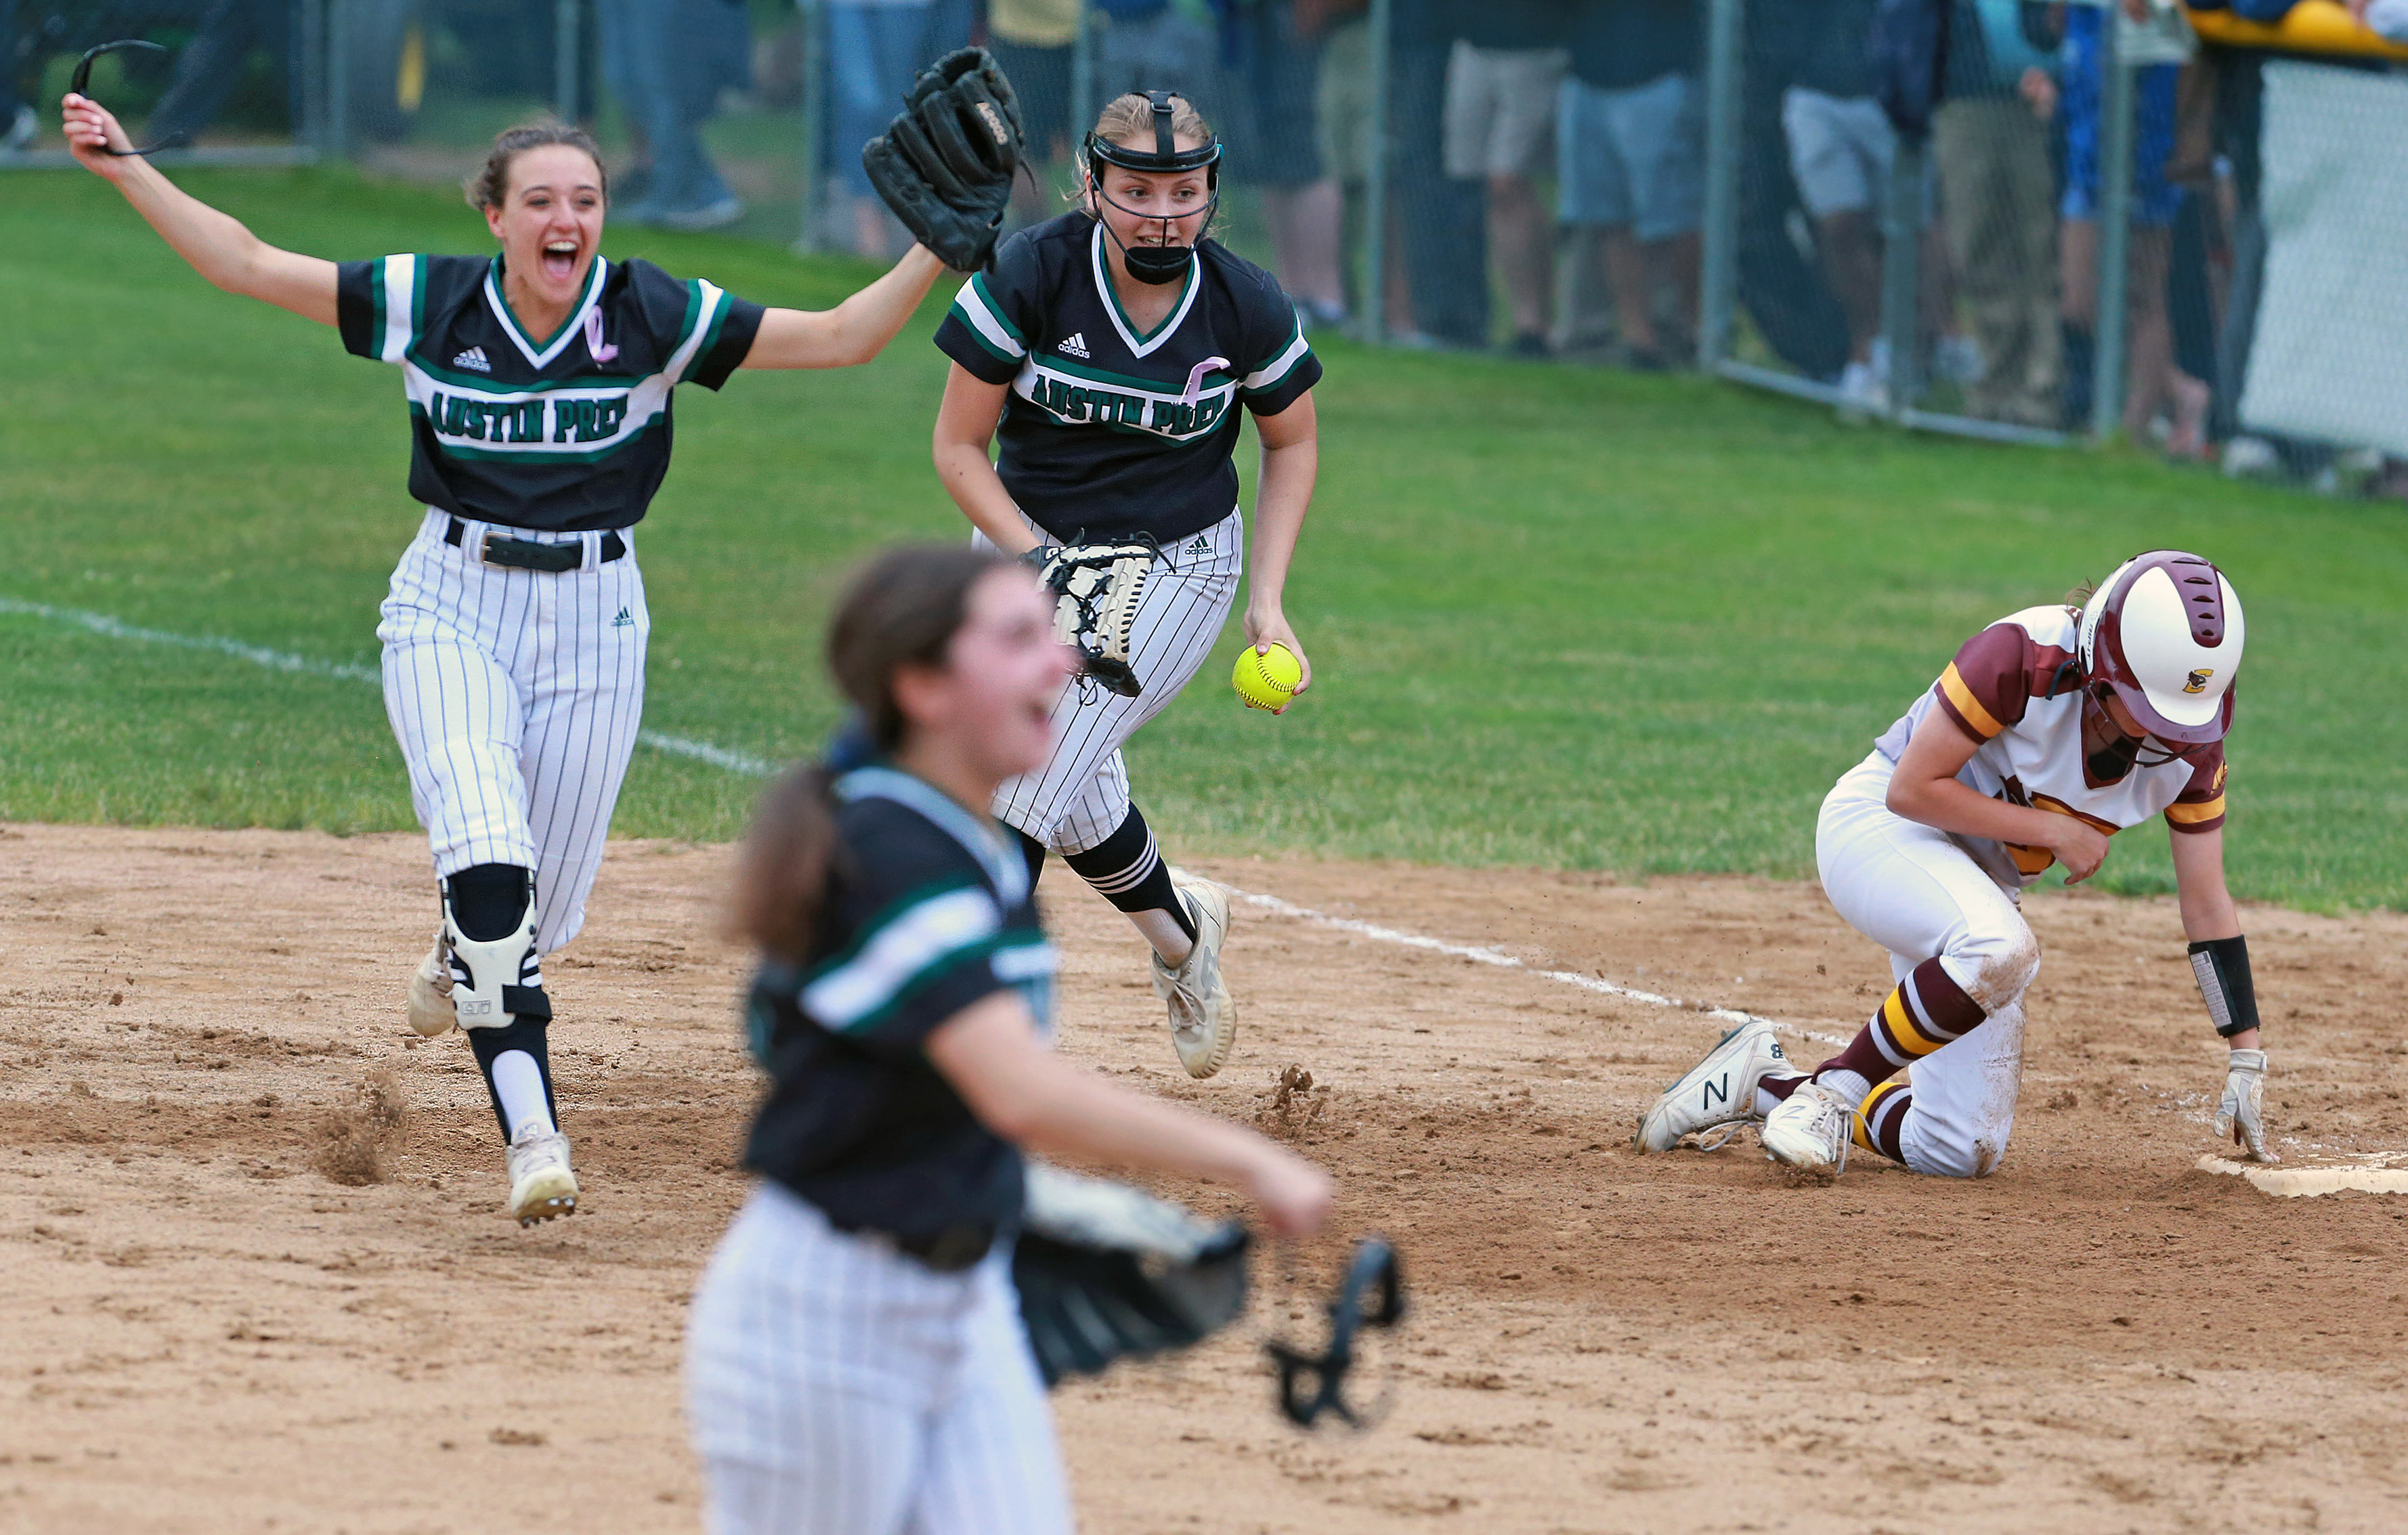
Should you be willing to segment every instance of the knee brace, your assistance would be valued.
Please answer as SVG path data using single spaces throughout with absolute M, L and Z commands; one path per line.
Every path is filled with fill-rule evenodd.
M 444 933 L 453 976 L 452 1000 L 459 1026 L 466 1030 L 508 1028 L 519 1019 L 548 1021 L 552 1014 L 534 947 L 534 888 L 531 873 L 515 866 L 483 865 L 458 873 L 444 881 Z

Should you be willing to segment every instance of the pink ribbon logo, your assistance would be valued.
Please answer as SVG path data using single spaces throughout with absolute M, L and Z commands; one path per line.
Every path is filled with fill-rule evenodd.
M 1213 355 L 1197 364 L 1192 368 L 1181 404 L 1192 406 L 1197 402 L 1204 378 L 1210 372 L 1217 368 L 1226 368 L 1229 365 L 1229 359 Z
M 588 309 L 584 318 L 584 337 L 592 359 L 597 363 L 608 363 L 619 356 L 619 348 L 603 340 L 603 318 L 597 306 Z

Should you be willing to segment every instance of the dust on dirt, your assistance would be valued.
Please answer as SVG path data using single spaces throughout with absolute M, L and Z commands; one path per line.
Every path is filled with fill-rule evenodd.
M 352 1187 L 386 1181 L 389 1158 L 406 1143 L 408 1115 L 407 1092 L 395 1071 L 388 1066 L 373 1069 L 324 1112 L 316 1128 L 317 1144 L 309 1158 L 311 1168 L 332 1183 Z M 278 1095 L 265 1094 L 253 1104 L 273 1108 Z
M 1635 1116 L 1723 1027 L 1695 1006 L 1734 1006 L 1784 1020 L 1793 1055 L 1819 1059 L 1879 1002 L 1887 967 L 1804 885 L 1235 859 L 1205 867 L 1242 890 L 1684 998 L 1672 1010 L 1239 905 L 1226 968 L 1244 1018 L 1231 1067 L 1205 1083 L 1178 1069 L 1137 940 L 1116 912 L 1056 873 L 1044 895 L 1065 954 L 1060 1047 L 1120 1081 L 1287 1136 L 1338 1176 L 1341 1231 L 1392 1237 L 1414 1285 L 1391 1420 L 1371 1435 L 1301 1437 L 1273 1417 L 1260 1348 L 1268 1327 L 1312 1336 L 1312 1285 L 1196 1351 L 1055 1395 L 1085 1531 L 1485 1532 L 2408 1527 L 2398 1406 L 2408 1373 L 2407 1200 L 2357 1195 L 2284 1201 L 2195 1169 L 2221 1073 L 2169 901 L 2048 895 L 2028 903 L 2046 957 L 2032 1004 L 2022 1114 L 2002 1167 L 1977 1184 L 1925 1181 L 1860 1156 L 1828 1187 L 1789 1188 L 1744 1134 L 1722 1151 L 1638 1158 L 1628 1141 Z M 0 843 L 0 1528 L 51 1531 L 695 1529 L 698 1489 L 677 1404 L 683 1307 L 743 1184 L 734 1162 L 757 1085 L 735 1022 L 744 956 L 717 940 L 726 850 L 635 842 L 613 846 L 584 937 L 549 963 L 554 1072 L 584 1191 L 576 1221 L 515 1229 L 486 1093 L 460 1037 L 420 1042 L 402 1020 L 403 991 L 435 912 L 423 845 L 413 839 L 24 826 Z M 2400 1033 L 2408 920 L 2247 913 L 2274 1064 L 2268 1106 L 2289 1154 L 2408 1147 L 2408 1047 Z M 322 1123 L 386 1071 L 408 1134 L 377 1142 L 383 1182 L 343 1184 L 314 1171 Z M 1300 1278 L 1331 1271 L 1319 1249 L 1283 1265 Z M 1184 1188 L 1201 1210 L 1233 1208 L 1221 1191 Z

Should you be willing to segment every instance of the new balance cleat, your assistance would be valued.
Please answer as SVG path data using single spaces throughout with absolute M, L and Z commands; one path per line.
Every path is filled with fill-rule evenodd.
M 1814 1081 L 1803 1083 L 1768 1114 L 1760 1130 L 1761 1142 L 1771 1160 L 1807 1171 L 1836 1174 L 1844 1168 L 1856 1105 L 1841 1093 Z
M 1216 1074 L 1226 1064 L 1233 1047 L 1238 1013 L 1222 974 L 1220 959 L 1229 923 L 1229 897 L 1222 886 L 1174 868 L 1171 872 L 1172 884 L 1187 901 L 1197 930 L 1188 960 L 1175 969 L 1164 963 L 1158 954 L 1152 957 L 1154 990 L 1167 1006 L 1173 1043 L 1182 1064 L 1191 1076 L 1201 1080 Z
M 1687 1136 L 1722 1126 L 1759 1121 L 1755 1103 L 1758 1084 L 1766 1078 L 1795 1075 L 1770 1025 L 1756 1021 L 1732 1029 L 1692 1069 L 1666 1089 L 1641 1118 L 1634 1140 L 1640 1155 L 1667 1152 Z

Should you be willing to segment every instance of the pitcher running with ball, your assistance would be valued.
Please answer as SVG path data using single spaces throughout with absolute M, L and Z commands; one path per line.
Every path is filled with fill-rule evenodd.
M 1815 845 L 1823 890 L 1842 917 L 1889 951 L 1896 987 L 1848 1047 L 1808 1075 L 1790 1069 L 1768 1024 L 1736 1029 L 1646 1112 L 1636 1138 L 1641 1153 L 1668 1151 L 1688 1133 L 1754 1121 L 1772 1159 L 1802 1169 L 1837 1173 L 1853 1145 L 1931 1175 L 1985 1177 L 2005 1156 L 2019 1087 L 2027 994 L 2040 968 L 2040 948 L 2019 910 L 2019 892 L 2059 862 L 2071 884 L 2096 873 L 2114 834 L 2162 813 L 2168 825 L 2189 959 L 2213 1025 L 2230 1049 L 2215 1126 L 2256 1161 L 2271 1161 L 2260 1108 L 2266 1066 L 2245 940 L 2224 875 L 2225 756 L 2246 629 L 2238 596 L 2214 565 L 2193 553 L 2157 550 L 2126 562 L 2079 605 L 2033 607 L 1998 621 L 1965 643 L 1935 684 L 1837 784 L 1822 805 Z
M 1234 453 L 1242 408 L 1254 415 L 1263 449 L 1245 636 L 1261 650 L 1283 644 L 1303 663 L 1299 695 L 1312 673 L 1281 606 L 1288 567 L 1313 489 L 1318 455 L 1312 389 L 1322 372 L 1276 280 L 1208 238 L 1222 145 L 1187 101 L 1159 91 L 1110 103 L 1082 150 L 1081 208 L 1004 240 L 992 265 L 962 287 L 936 341 L 953 362 L 935 433 L 935 462 L 948 491 L 987 544 L 1032 559 L 1056 595 L 1061 636 L 1082 651 L 1086 673 L 1067 690 L 1055 714 L 1056 744 L 1048 762 L 1003 785 L 995 813 L 1017 831 L 1033 876 L 1050 849 L 1130 918 L 1147 941 L 1179 1057 L 1193 1077 L 1212 1076 L 1228 1059 L 1238 1018 L 1218 963 L 1229 916 L 1226 891 L 1168 868 L 1130 794 L 1122 746 L 1183 688 L 1212 649 L 1234 601 L 1246 550 Z
M 945 266 L 924 242 L 873 284 L 825 313 L 763 308 L 641 261 L 611 262 L 597 253 L 609 198 L 597 145 L 583 130 L 546 123 L 506 131 L 467 190 L 501 249 L 498 256 L 406 254 L 338 263 L 267 246 L 236 221 L 184 194 L 132 150 L 116 120 L 95 101 L 68 94 L 64 127 L 79 161 L 111 182 L 170 245 L 211 283 L 337 328 L 349 351 L 401 369 L 414 442 L 408 492 L 423 512 L 380 610 L 384 696 L 440 886 L 440 929 L 408 992 L 408 1022 L 426 1036 L 463 1026 L 485 1078 L 508 1149 L 510 1213 L 524 1225 L 574 1212 L 580 1195 L 554 1110 L 541 960 L 578 934 L 638 728 L 650 622 L 633 533 L 670 466 L 672 391 L 688 382 L 717 391 L 737 368 L 829 368 L 869 361 L 894 337 Z M 984 177 L 998 209 L 1010 181 L 1010 90 L 984 56 L 965 50 L 922 78 L 912 109 L 995 129 L 1002 162 Z M 942 252 L 964 268 L 982 265 L 995 235 L 971 218 L 964 248 Z

